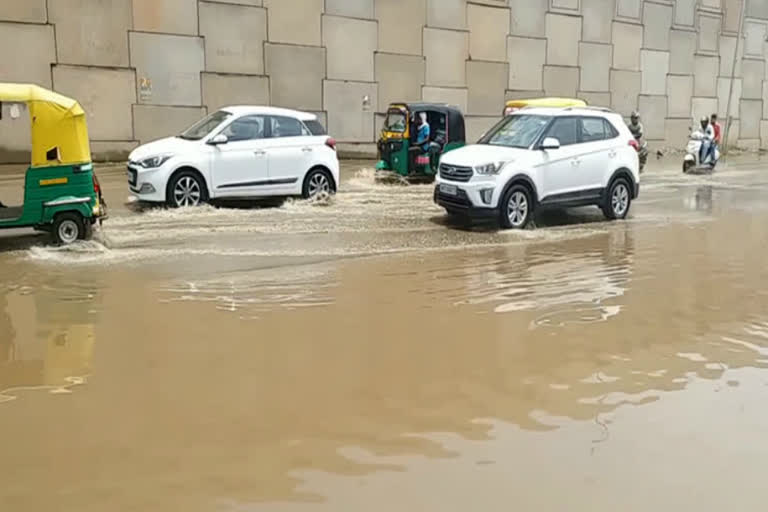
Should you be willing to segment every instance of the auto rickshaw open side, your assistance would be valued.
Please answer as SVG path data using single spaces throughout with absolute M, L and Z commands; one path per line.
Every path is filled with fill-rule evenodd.
M 466 141 L 464 117 L 458 108 L 444 104 L 417 102 L 419 103 L 394 103 L 389 106 L 387 116 L 378 143 L 379 162 L 375 168 L 379 171 L 391 171 L 394 176 L 414 181 L 433 181 L 437 173 L 441 155 L 465 145 Z M 420 145 L 416 139 L 416 121 L 422 113 L 430 127 L 430 137 Z

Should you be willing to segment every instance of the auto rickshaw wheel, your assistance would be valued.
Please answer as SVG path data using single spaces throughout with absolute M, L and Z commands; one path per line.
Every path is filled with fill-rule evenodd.
M 58 245 L 69 245 L 78 240 L 85 240 L 88 236 L 90 231 L 86 229 L 84 218 L 79 213 L 71 212 L 66 212 L 60 214 L 55 217 L 52 228 L 52 234 L 54 242 Z

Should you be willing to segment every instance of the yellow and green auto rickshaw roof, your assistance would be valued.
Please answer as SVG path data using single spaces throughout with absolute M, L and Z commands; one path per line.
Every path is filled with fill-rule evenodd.
M 31 167 L 44 167 L 76 164 L 90 162 L 91 158 L 85 112 L 77 101 L 38 86 L 29 84 L 0 83 L 0 102 L 17 103 L 25 103 L 29 111 L 31 127 L 32 159 Z
M 527 107 L 550 107 L 555 108 L 578 107 L 586 107 L 587 103 L 584 101 L 579 99 L 567 98 L 551 97 L 549 98 L 521 99 L 507 101 L 505 107 L 505 115 L 512 111 Z

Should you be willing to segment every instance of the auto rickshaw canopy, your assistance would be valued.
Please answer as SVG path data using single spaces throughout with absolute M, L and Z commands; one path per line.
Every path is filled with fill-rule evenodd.
M 586 107 L 587 103 L 583 100 L 570 98 L 548 97 L 550 98 L 520 99 L 507 101 L 505 107 L 504 115 L 506 115 L 520 109 L 527 107 L 550 107 L 555 108 L 578 107 Z
M 77 101 L 36 85 L 24 84 L 0 83 L 0 102 L 26 103 L 30 117 L 32 154 L 31 167 L 46 167 L 86 163 L 91 161 L 91 157 L 85 112 Z
M 445 118 L 445 124 L 442 128 L 446 131 L 446 143 L 458 142 L 465 143 L 465 122 L 464 117 L 460 109 L 451 105 L 440 103 L 416 102 L 400 102 L 390 104 L 389 109 L 400 110 L 404 110 L 410 117 L 416 113 L 439 114 Z M 406 129 L 406 138 L 408 135 L 408 130 Z

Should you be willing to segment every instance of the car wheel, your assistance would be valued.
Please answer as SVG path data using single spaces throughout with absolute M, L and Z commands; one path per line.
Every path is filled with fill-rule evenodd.
M 607 218 L 612 220 L 619 219 L 624 219 L 627 215 L 629 211 L 632 199 L 628 182 L 623 178 L 619 178 L 612 183 L 605 203 L 603 207 L 604 214 Z
M 205 186 L 200 177 L 196 173 L 189 171 L 184 171 L 175 176 L 169 186 L 167 196 L 167 205 L 173 208 L 198 206 L 206 202 L 206 191 Z
M 308 173 L 304 181 L 302 195 L 304 199 L 312 199 L 329 195 L 335 192 L 332 183 L 332 179 L 326 170 L 318 169 L 314 169 Z
M 505 228 L 522 229 L 529 223 L 532 213 L 532 202 L 531 195 L 527 188 L 521 185 L 513 185 L 504 195 L 500 204 L 501 225 Z
M 84 240 L 89 236 L 85 226 L 85 222 L 83 218 L 79 213 L 71 212 L 66 212 L 56 216 L 52 228 L 52 234 L 54 243 L 61 246 L 69 245 L 78 240 Z

